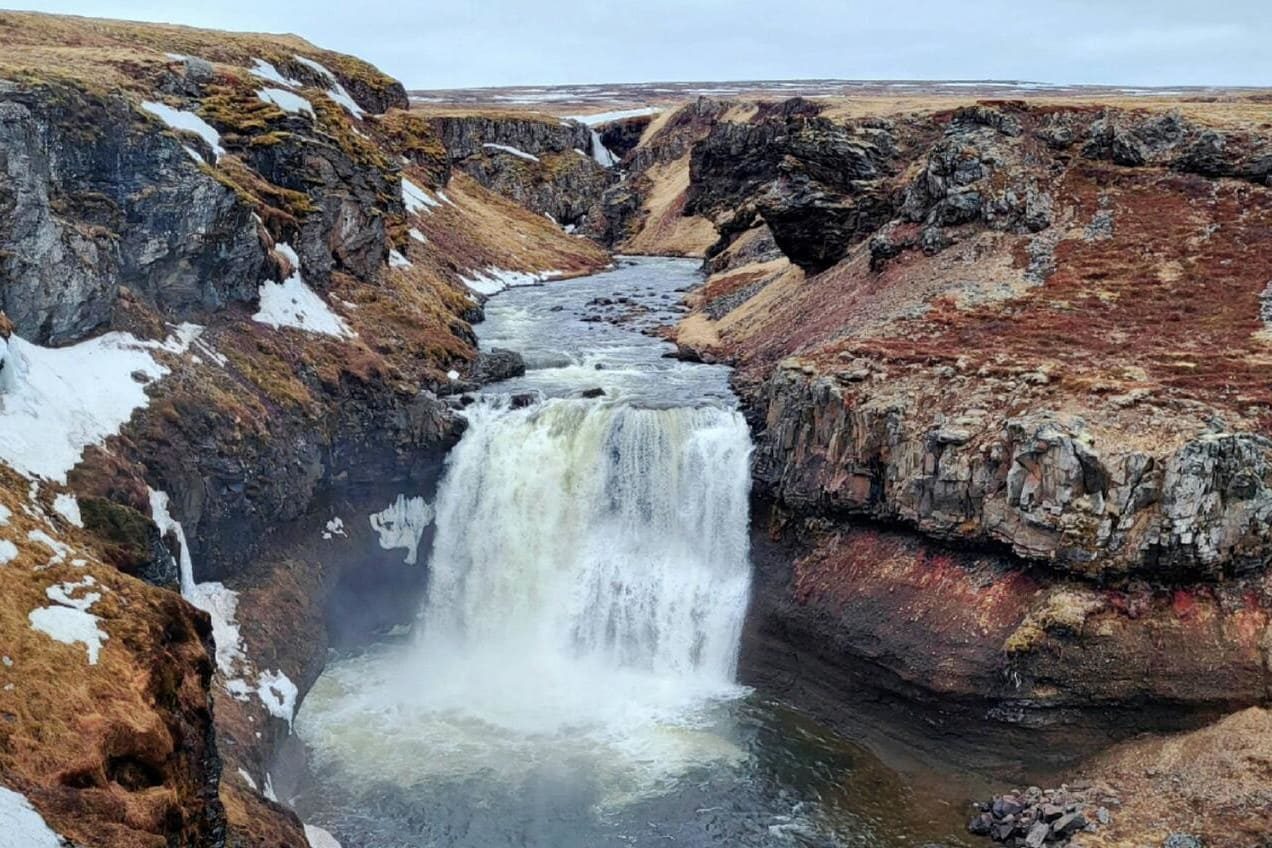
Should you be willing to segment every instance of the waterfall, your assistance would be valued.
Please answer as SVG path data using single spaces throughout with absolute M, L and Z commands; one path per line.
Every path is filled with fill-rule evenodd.
M 750 580 L 748 554 L 749 433 L 739 412 L 712 407 L 655 409 L 557 399 L 527 410 L 476 407 L 470 415 L 470 427 L 453 453 L 437 502 L 437 530 L 421 650 L 443 644 L 460 654 L 501 655 L 535 666 L 639 673 L 692 686 L 731 684 Z
M 606 168 L 611 168 L 617 164 L 619 160 L 605 145 L 599 132 L 593 129 L 591 132 L 591 145 L 593 157 L 597 163 Z

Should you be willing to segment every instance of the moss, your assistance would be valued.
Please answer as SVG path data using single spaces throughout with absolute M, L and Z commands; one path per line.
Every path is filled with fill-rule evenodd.
M 102 541 L 107 557 L 114 566 L 131 573 L 151 560 L 150 540 L 157 528 L 150 519 L 131 507 L 101 497 L 84 497 L 79 499 L 80 511 L 85 529 L 97 535 Z
M 273 402 L 310 412 L 314 399 L 306 386 L 296 375 L 293 369 L 273 343 L 262 338 L 256 340 L 255 349 L 250 349 L 248 345 L 227 347 L 223 351 L 235 369 Z
M 260 99 L 256 92 L 256 87 L 244 79 L 236 77 L 227 77 L 224 82 L 208 87 L 208 94 L 202 99 L 198 113 L 202 118 L 215 126 L 226 135 L 252 136 L 267 131 L 272 122 L 283 119 L 286 113 L 273 104 Z M 227 138 L 232 144 L 236 139 Z
M 1104 599 L 1087 590 L 1059 588 L 1050 593 L 1041 604 L 1032 609 L 1017 628 L 1005 641 L 1003 647 L 1004 652 L 1010 655 L 1032 652 L 1041 646 L 1050 634 L 1079 634 L 1090 616 L 1104 608 Z
M 444 183 L 448 177 L 449 165 L 446 149 L 432 122 L 408 111 L 394 109 L 381 117 L 374 128 L 383 148 L 393 155 L 404 156 L 426 173 L 428 185 L 439 185 Z

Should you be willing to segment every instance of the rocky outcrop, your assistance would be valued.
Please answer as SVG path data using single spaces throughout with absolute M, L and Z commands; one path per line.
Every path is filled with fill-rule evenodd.
M 568 152 L 576 148 L 591 153 L 591 134 L 586 126 L 575 121 L 556 120 L 543 116 L 516 117 L 509 115 L 486 116 L 479 115 L 441 116 L 430 118 L 453 162 L 484 154 L 484 146 L 488 144 L 511 147 L 532 155 Z
M 764 426 L 757 447 L 756 476 L 783 502 L 799 508 L 903 522 L 934 538 L 975 543 L 1002 543 L 1023 559 L 1042 561 L 1057 569 L 1099 576 L 1131 572 L 1163 579 L 1212 577 L 1266 567 L 1272 560 L 1272 440 L 1258 434 L 1214 432 L 1190 439 L 1170 450 L 1138 451 L 1100 442 L 1081 419 L 1041 410 L 997 422 L 981 410 L 951 421 L 925 420 L 921 411 L 902 405 L 872 403 L 868 391 L 792 367 L 780 368 L 767 383 L 762 404 Z
M 1039 131 L 1039 136 L 1055 149 L 1064 150 L 1080 145 L 1081 154 L 1087 158 L 1108 160 L 1126 167 L 1159 166 L 1212 178 L 1231 178 L 1272 186 L 1272 140 L 1247 130 L 1205 127 L 1183 118 L 1177 113 L 1150 115 L 1105 110 L 1089 123 L 1077 121 L 1072 113 L 1059 113 L 1051 117 Z
M 630 152 L 637 147 L 646 129 L 652 121 L 652 116 L 645 115 L 619 119 L 602 124 L 596 127 L 605 148 L 621 161 Z
M 759 206 L 771 197 L 775 166 L 762 156 L 777 132 L 823 119 L 778 111 L 733 112 L 695 151 L 695 161 L 718 142 L 718 166 L 695 173 L 690 195 L 710 199 L 719 184 L 729 191 L 708 213 L 722 234 L 676 341 L 696 354 L 736 364 L 735 383 L 756 437 L 756 585 L 740 663 L 743 679 L 845 725 L 902 738 L 931 755 L 1009 771 L 1074 762 L 1136 732 L 1191 729 L 1234 710 L 1268 703 L 1272 487 L 1263 297 L 1272 266 L 1253 246 L 1272 221 L 1272 199 L 1253 165 L 1263 142 L 1239 121 L 1214 120 L 1230 165 L 1200 168 L 1182 155 L 1200 131 L 1172 113 L 984 103 L 925 115 L 832 120 L 848 134 L 863 126 L 887 126 L 893 145 L 881 189 L 894 211 L 878 228 L 860 234 L 820 273 L 796 274 L 768 252 L 766 235 L 790 259 L 790 244 Z M 813 179 L 813 166 L 789 154 L 778 164 L 797 164 Z M 740 163 L 735 175 L 723 175 L 728 157 Z
M 250 207 L 187 153 L 177 139 L 154 131 L 153 120 L 146 120 L 123 97 L 97 97 L 67 86 L 32 87 L 0 82 L 0 245 L 0 305 L 23 337 L 46 344 L 72 341 L 109 324 L 122 285 L 174 322 L 196 318 L 234 302 L 253 301 L 267 265 Z
M 615 174 L 597 163 L 591 156 L 572 150 L 561 153 L 543 153 L 530 160 L 515 153 L 497 148 L 487 148 L 483 153 L 455 163 L 485 187 L 527 208 L 550 217 L 563 226 L 578 226 L 615 180 Z
M 486 116 L 433 117 L 432 122 L 447 149 L 450 161 L 485 187 L 537 213 L 547 215 L 562 226 L 574 226 L 580 224 L 605 191 L 617 181 L 617 175 L 597 162 L 593 154 L 594 138 L 590 129 L 578 122 L 538 117 Z

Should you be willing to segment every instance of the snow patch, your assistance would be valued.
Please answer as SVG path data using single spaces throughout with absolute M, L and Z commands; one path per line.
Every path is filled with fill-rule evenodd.
M 263 671 L 259 676 L 257 692 L 258 696 L 270 714 L 286 721 L 290 730 L 292 730 L 298 694 L 298 690 L 294 683 L 282 672 Z
M 305 824 L 304 829 L 305 835 L 310 847 L 311 848 L 342 848 L 341 844 L 328 831 L 316 826 Z
M 351 114 L 354 118 L 361 119 L 365 117 L 366 113 L 348 93 L 332 72 L 316 61 L 297 55 L 295 59 L 323 76 L 330 85 L 326 95 Z
M 176 109 L 165 104 L 153 101 L 144 101 L 141 105 L 144 110 L 157 117 L 173 130 L 193 133 L 202 138 L 211 148 L 217 161 L 226 152 L 221 143 L 219 133 L 195 113 Z
M 247 771 L 240 767 L 238 769 L 238 773 L 253 791 L 258 791 L 258 787 L 255 781 Z
M 315 113 L 312 104 L 303 97 L 292 92 L 275 88 L 266 88 L 257 92 L 258 97 L 261 101 L 272 104 L 290 114 L 308 114 L 311 119 L 315 119 Z
M 0 843 L 7 848 L 61 848 L 63 843 L 60 837 L 48 827 L 41 815 L 34 809 L 26 797 L 16 792 L 0 786 Z
M 490 296 L 511 287 L 535 285 L 559 275 L 560 271 L 548 271 L 536 273 L 530 273 L 506 270 L 492 266 L 475 273 L 470 277 L 461 277 L 461 279 L 471 290 L 483 295 Z
M 291 327 L 310 332 L 348 339 L 355 335 L 345 322 L 334 312 L 324 300 L 305 283 L 300 273 L 299 258 L 291 246 L 280 242 L 275 248 L 291 262 L 293 270 L 291 276 L 281 283 L 270 281 L 263 283 L 260 290 L 260 307 L 253 320 L 276 328 Z
M 407 268 L 412 267 L 412 263 L 403 254 L 396 250 L 390 250 L 389 257 L 389 263 L 390 267 L 399 268 Z
M 72 494 L 60 493 L 54 498 L 53 509 L 74 526 L 82 528 L 83 524 L 81 513 L 77 499 Z
M 272 782 L 272 775 L 267 772 L 265 782 L 263 793 L 266 798 L 278 804 L 278 798 L 275 792 Z
M 405 206 L 409 214 L 427 213 L 441 205 L 438 201 L 431 196 L 422 188 L 413 183 L 408 179 L 402 178 L 402 198 Z
M 495 150 L 510 154 L 519 158 L 536 163 L 541 161 L 539 157 L 515 147 L 501 144 L 491 143 L 483 143 L 483 148 L 490 150 Z
M 404 562 L 410 565 L 416 564 L 418 548 L 424 530 L 434 520 L 434 508 L 421 497 L 408 498 L 404 495 L 399 495 L 394 503 L 382 511 L 370 516 L 371 527 L 378 533 L 380 546 L 386 550 L 402 548 L 408 550 Z
M 0 458 L 21 473 L 65 483 L 68 471 L 77 464 L 84 449 L 110 436 L 150 399 L 135 374 L 145 381 L 153 381 L 169 373 L 145 349 L 163 346 L 141 341 L 126 333 L 114 332 L 62 348 L 44 348 L 14 335 L 0 341 Z
M 88 611 L 101 597 L 100 592 L 88 592 L 81 598 L 74 598 L 73 595 L 81 589 L 87 589 L 96 585 L 95 577 L 87 576 L 81 581 L 55 584 L 46 588 L 46 596 L 51 600 L 61 605 L 82 611 Z
M 427 244 L 428 242 L 427 238 L 421 231 L 416 228 L 411 228 L 408 232 L 409 237 L 422 244 Z
M 71 552 L 71 548 L 64 543 L 54 538 L 42 530 L 30 530 L 27 535 L 28 540 L 43 544 L 53 552 L 48 564 L 53 565 L 62 563 Z
M 0 504 L 0 526 L 4 526 L 8 524 L 11 517 L 11 511 L 4 505 Z
M 335 517 L 326 523 L 326 528 L 322 535 L 323 540 L 329 540 L 338 535 L 347 538 L 343 520 L 339 517 Z
M 596 126 L 615 121 L 630 118 L 657 115 L 663 110 L 659 107 L 644 107 L 629 110 L 613 111 L 584 115 L 567 116 L 566 120 L 572 120 L 590 126 Z
M 91 576 L 78 583 L 61 583 L 46 588 L 46 596 L 57 605 L 37 608 L 31 611 L 28 616 L 30 626 L 57 641 L 66 644 L 82 643 L 86 647 L 90 666 L 97 664 L 103 641 L 109 638 L 108 634 L 99 627 L 100 618 L 88 612 L 101 597 L 100 592 L 86 592 L 81 598 L 75 598 L 74 593 L 95 585 L 95 580 Z
M 12 541 L 4 539 L 0 539 L 0 565 L 6 565 L 17 557 L 18 553 L 18 549 Z
M 250 73 L 265 80 L 293 88 L 299 88 L 303 85 L 297 80 L 287 77 L 280 73 L 276 67 L 270 63 L 258 58 L 254 58 Z

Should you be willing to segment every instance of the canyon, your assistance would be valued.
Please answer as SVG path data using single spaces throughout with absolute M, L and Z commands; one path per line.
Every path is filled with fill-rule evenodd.
M 100 846 L 329 846 L 302 801 L 307 743 L 340 704 L 330 686 L 423 611 L 438 623 L 437 588 L 497 639 L 464 650 L 536 653 L 531 633 L 584 630 L 597 657 L 641 641 L 647 630 L 609 631 L 647 605 L 511 616 L 518 593 L 551 594 L 551 564 L 597 542 L 527 517 L 518 533 L 489 517 L 513 511 L 485 489 L 476 445 L 486 444 L 513 479 L 527 458 L 495 451 L 576 426 L 650 459 L 658 487 L 622 494 L 644 509 L 613 514 L 641 526 L 624 575 L 648 560 L 647 604 L 668 610 L 673 589 L 713 600 L 672 625 L 674 651 L 636 653 L 657 668 L 702 664 L 712 686 L 739 683 L 861 746 L 862 775 L 954 773 L 985 797 L 1036 781 L 1092 788 L 1091 829 L 1063 834 L 1073 845 L 1261 845 L 1272 828 L 1268 743 L 1272 674 L 1272 102 L 1266 92 L 824 87 L 569 93 L 493 104 L 468 93 L 413 93 L 369 64 L 298 39 L 0 11 L 0 784 L 0 819 L 29 827 L 29 844 Z M 555 316 L 644 335 L 637 371 L 655 373 L 659 394 L 617 407 L 629 375 L 611 359 L 557 361 Z M 682 511 L 727 502 L 728 540 L 672 536 L 665 562 L 640 544 Z M 689 471 L 658 452 L 651 416 L 676 433 L 711 430 L 710 454 Z M 531 287 L 566 298 L 575 284 L 593 300 L 536 305 L 528 337 L 499 305 Z M 541 551 L 507 575 L 466 547 L 481 543 Z M 550 451 L 534 459 L 572 480 L 602 473 L 600 449 L 569 464 Z M 875 838 L 989 844 L 967 833 L 898 829 Z M 686 590 L 673 566 L 700 554 L 708 577 Z M 581 568 L 577 579 L 601 598 L 618 577 Z M 471 571 L 503 589 L 504 609 L 464 582 Z M 483 387 L 531 410 L 487 410 Z M 435 547 L 469 569 L 431 573 Z M 749 550 L 749 590 L 725 577 Z M 652 295 L 651 275 L 685 274 Z M 708 637 L 727 632 L 737 657 Z

